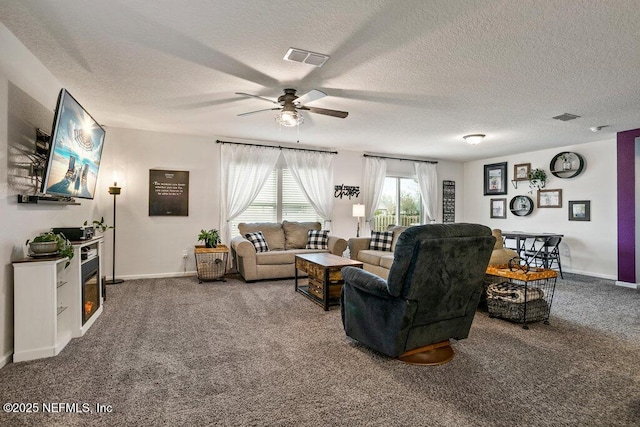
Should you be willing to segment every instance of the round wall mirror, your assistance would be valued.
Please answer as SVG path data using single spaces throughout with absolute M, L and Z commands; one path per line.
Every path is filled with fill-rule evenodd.
M 520 216 L 526 216 L 532 213 L 534 205 L 533 201 L 529 196 L 520 195 L 512 198 L 510 202 L 510 210 L 513 215 Z

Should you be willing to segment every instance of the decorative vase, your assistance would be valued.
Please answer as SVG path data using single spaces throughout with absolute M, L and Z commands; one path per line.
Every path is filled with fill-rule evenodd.
M 562 163 L 562 166 L 563 170 L 571 170 L 572 166 L 571 162 L 567 161 L 566 161 Z

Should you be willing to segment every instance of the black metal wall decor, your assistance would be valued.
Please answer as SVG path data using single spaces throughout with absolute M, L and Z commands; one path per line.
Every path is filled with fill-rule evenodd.
M 359 186 L 346 186 L 343 184 L 339 185 L 335 185 L 334 197 L 342 199 L 343 196 L 347 197 L 350 199 L 353 197 L 358 197 L 360 192 Z
M 445 180 L 443 182 L 443 194 L 442 198 L 443 202 L 443 223 L 455 223 L 455 181 Z

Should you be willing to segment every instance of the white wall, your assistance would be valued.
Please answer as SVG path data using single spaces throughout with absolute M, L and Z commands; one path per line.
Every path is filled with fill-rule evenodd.
M 25 241 L 50 228 L 72 224 L 80 224 L 93 218 L 100 205 L 95 201 L 83 201 L 80 206 L 17 205 L 17 194 L 31 188 L 24 156 L 19 152 L 19 148 L 35 149 L 35 129 L 39 127 L 50 131 L 57 97 L 62 84 L 0 23 L 0 237 L 0 257 L 2 268 L 0 275 L 0 367 L 10 360 L 13 347 L 13 269 L 10 261 L 24 257 Z M 90 110 L 90 100 L 80 99 L 84 106 Z
M 148 277 L 163 277 L 195 272 L 195 264 L 191 253 L 199 231 L 203 228 L 220 228 L 219 217 L 220 179 L 219 175 L 220 145 L 215 143 L 215 138 L 167 134 L 138 130 L 115 128 L 107 128 L 108 139 L 105 145 L 98 186 L 104 190 L 96 197 L 105 208 L 102 212 L 107 223 L 112 224 L 112 197 L 105 191 L 111 182 L 111 171 L 118 169 L 125 177 L 122 187 L 122 193 L 117 199 L 116 276 L 126 279 Z M 185 170 L 190 172 L 189 217 L 148 217 L 148 199 L 149 169 Z M 363 153 L 347 151 L 337 149 L 338 153 L 334 160 L 334 185 L 362 186 L 362 173 L 364 165 Z M 335 198 L 331 233 L 347 239 L 356 235 L 356 221 L 352 216 L 352 205 L 362 201 L 362 196 Z M 437 165 L 441 188 L 441 179 L 449 179 L 461 184 L 463 175 L 462 163 L 441 162 Z M 390 161 L 389 168 L 390 173 L 413 173 L 413 164 L 409 162 Z M 105 245 L 107 273 L 111 276 L 112 231 L 108 231 Z M 190 256 L 185 266 L 182 257 L 183 250 L 189 250 Z M 457 198 L 458 212 L 462 212 L 462 196 Z
M 113 224 L 113 197 L 108 194 L 107 189 L 111 183 L 112 171 L 117 170 L 125 179 L 117 183 L 122 187 L 121 195 L 117 196 L 116 277 L 125 279 L 132 278 L 173 276 L 195 271 L 195 264 L 192 253 L 201 229 L 219 228 L 219 147 L 214 138 L 169 134 L 118 128 L 107 128 L 108 140 L 105 145 L 98 186 L 103 189 L 98 198 L 109 208 L 104 212 L 106 223 Z M 149 190 L 149 169 L 189 171 L 189 216 L 148 216 Z M 108 231 L 105 248 L 108 275 L 111 276 L 112 231 Z M 185 249 L 190 255 L 185 265 L 182 254 Z
M 612 279 L 617 277 L 616 143 L 615 139 L 532 152 L 465 163 L 465 190 L 464 194 L 465 204 L 464 217 L 466 221 L 484 224 L 492 228 L 538 232 L 549 232 L 565 234 L 561 246 L 561 256 L 563 271 L 579 273 Z M 490 198 L 507 198 L 507 205 L 515 195 L 528 195 L 536 202 L 536 194 L 528 194 L 529 189 L 528 182 L 520 182 L 516 190 L 509 181 L 513 178 L 513 165 L 530 162 L 532 168 L 542 168 L 547 172 L 548 178 L 545 189 L 562 189 L 562 208 L 540 208 L 535 207 L 531 215 L 523 217 L 514 216 L 508 210 L 506 219 L 490 219 Z M 554 155 L 562 151 L 572 151 L 581 154 L 585 159 L 586 166 L 582 175 L 569 179 L 561 179 L 552 175 L 549 171 L 549 164 Z M 508 194 L 497 196 L 483 196 L 483 165 L 508 161 Z M 568 221 L 568 201 L 591 200 L 591 221 Z

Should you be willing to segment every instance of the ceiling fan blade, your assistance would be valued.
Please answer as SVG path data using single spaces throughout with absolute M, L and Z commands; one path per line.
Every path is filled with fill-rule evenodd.
M 249 112 L 243 113 L 238 114 L 237 116 L 244 116 L 249 115 L 260 112 L 272 110 L 279 110 L 282 108 L 270 108 L 266 109 L 263 109 Z
M 325 97 L 327 94 L 319 90 L 313 89 L 298 97 L 295 101 L 296 105 L 304 105 L 308 103 L 312 102 Z
M 279 105 L 280 104 L 276 101 L 266 98 L 256 95 L 240 92 L 236 92 L 237 95 L 245 96 L 247 97 L 251 97 L 259 99 L 272 103 L 277 104 Z
M 319 114 L 326 115 L 339 118 L 345 118 L 347 117 L 349 113 L 347 112 L 335 110 L 319 108 L 311 107 L 300 107 L 300 109 L 305 110 L 307 110 L 313 113 Z

